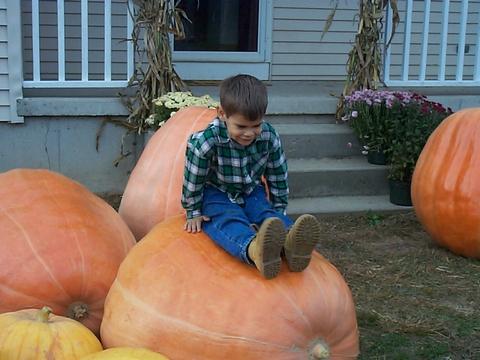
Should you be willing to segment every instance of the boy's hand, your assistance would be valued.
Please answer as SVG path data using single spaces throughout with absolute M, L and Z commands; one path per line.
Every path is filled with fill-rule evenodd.
M 184 230 L 185 230 L 190 233 L 202 232 L 201 231 L 201 225 L 203 221 L 210 221 L 210 218 L 206 216 L 199 216 L 191 219 L 187 219 L 186 223 L 184 226 Z

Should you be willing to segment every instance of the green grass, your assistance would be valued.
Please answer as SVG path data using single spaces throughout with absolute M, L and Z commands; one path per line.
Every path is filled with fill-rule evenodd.
M 350 287 L 355 300 L 360 337 L 361 359 L 480 359 L 480 261 L 459 256 L 437 246 L 423 230 L 412 212 L 386 216 L 370 213 L 363 216 L 345 216 L 322 219 L 325 228 L 326 238 L 318 250 L 341 271 Z

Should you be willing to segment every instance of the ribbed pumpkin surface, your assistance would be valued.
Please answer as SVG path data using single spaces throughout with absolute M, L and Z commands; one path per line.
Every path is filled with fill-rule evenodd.
M 62 175 L 47 170 L 17 169 L 0 174 L 0 228 L 2 233 L 0 239 L 0 313 L 28 308 L 40 308 L 46 305 L 50 306 L 55 314 L 69 316 L 75 313 L 80 321 L 93 331 L 98 333 L 103 311 L 103 305 L 105 297 L 121 262 L 135 242 L 133 235 L 119 215 L 108 204 L 81 185 Z
M 105 302 L 105 312 L 101 327 L 101 338 L 105 347 L 128 346 L 145 347 L 164 354 L 172 359 L 218 360 L 255 359 L 308 359 L 311 350 L 324 342 L 329 348 L 331 359 L 354 359 L 358 353 L 358 335 L 355 310 L 350 290 L 338 271 L 319 254 L 315 254 L 309 267 L 302 273 L 290 273 L 285 267 L 276 279 L 264 280 L 255 269 L 238 261 L 217 246 L 203 233 L 189 234 L 183 230 L 184 216 L 177 216 L 166 220 L 158 225 L 134 247 L 122 264 Z
M 183 179 L 186 145 L 187 138 L 192 133 L 203 129 L 216 117 L 216 110 L 203 107 L 189 107 L 179 111 L 158 130 L 149 141 L 132 172 L 129 179 L 120 204 L 119 213 L 128 225 L 137 239 L 140 239 L 148 233 L 152 227 L 167 217 L 173 215 L 182 214 L 184 211 L 181 205 L 181 192 Z
M 68 318 L 51 314 L 43 310 L 29 309 L 0 314 L 0 360 L 75 360 L 83 358 L 87 354 L 98 352 L 102 350 L 102 346 L 94 334 L 84 326 L 78 322 Z
M 124 347 L 122 348 L 115 348 L 109 349 L 96 353 L 86 356 L 80 360 L 168 360 L 168 358 L 160 354 L 146 349 L 138 348 L 132 348 Z
M 469 257 L 480 258 L 480 108 L 461 110 L 451 115 L 441 123 L 428 140 L 417 162 L 412 181 L 412 201 L 416 214 L 426 230 L 438 244 L 447 248 L 456 253 Z

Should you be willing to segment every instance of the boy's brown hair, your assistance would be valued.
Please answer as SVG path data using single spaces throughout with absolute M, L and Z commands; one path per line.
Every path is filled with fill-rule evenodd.
M 259 80 L 251 75 L 241 74 L 227 78 L 220 85 L 220 104 L 227 117 L 236 114 L 240 114 L 252 121 L 256 121 L 260 119 L 265 115 L 268 103 L 268 98 L 266 86 Z

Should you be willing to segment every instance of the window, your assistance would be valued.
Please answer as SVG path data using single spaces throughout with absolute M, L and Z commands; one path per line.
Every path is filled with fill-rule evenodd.
M 214 0 L 184 0 L 179 5 L 186 13 L 191 22 L 184 21 L 185 33 L 187 37 L 183 40 L 175 40 L 174 45 L 174 51 L 209 51 L 232 52 L 258 52 L 259 0 L 226 0 L 222 1 Z

